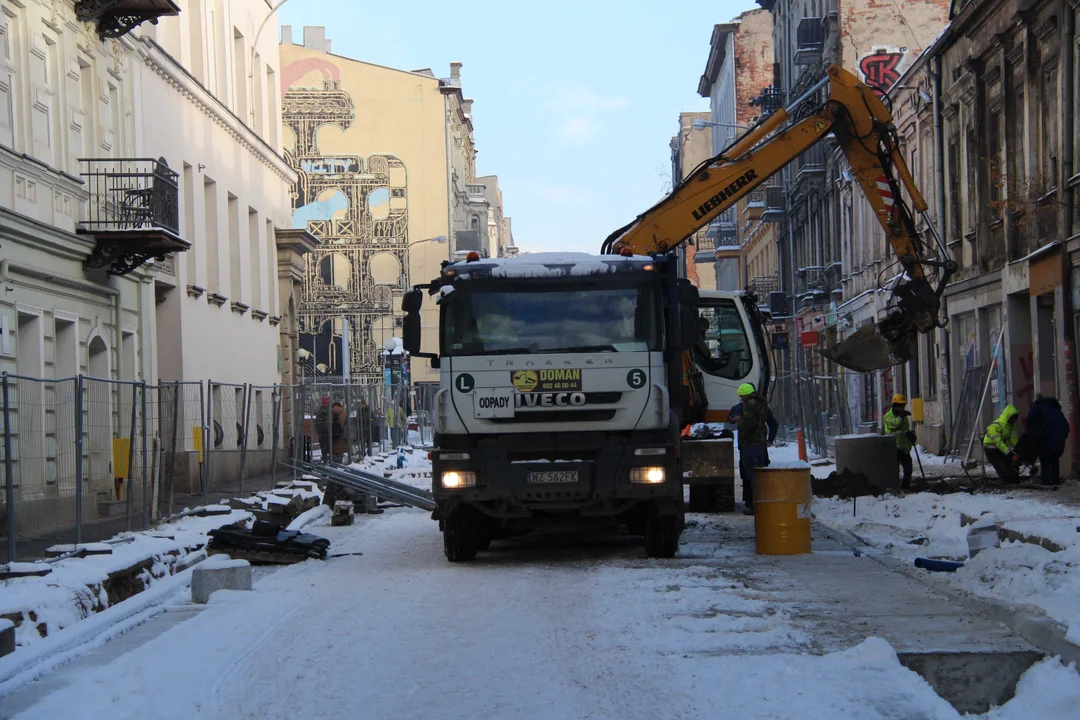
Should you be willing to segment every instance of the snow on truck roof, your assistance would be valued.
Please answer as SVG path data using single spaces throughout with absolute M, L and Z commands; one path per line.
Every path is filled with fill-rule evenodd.
M 458 262 L 447 266 L 446 270 L 454 270 L 457 279 L 467 279 L 470 275 L 495 278 L 529 278 L 602 275 L 630 269 L 639 269 L 645 265 L 656 262 L 653 258 L 646 256 L 592 255 L 587 253 L 534 253 L 510 258 L 486 259 L 470 262 Z

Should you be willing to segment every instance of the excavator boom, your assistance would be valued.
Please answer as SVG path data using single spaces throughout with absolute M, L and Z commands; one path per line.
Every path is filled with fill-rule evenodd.
M 932 256 L 922 241 L 901 190 L 906 191 L 916 212 L 923 213 L 928 207 L 898 149 L 890 112 L 870 88 L 839 66 L 831 66 L 825 79 L 787 107 L 772 114 L 719 154 L 694 170 L 665 199 L 604 240 L 603 252 L 616 253 L 625 250 L 644 255 L 671 251 L 755 189 L 831 133 L 836 139 L 902 266 L 899 282 L 893 288 L 894 310 L 876 324 L 859 329 L 852 337 L 825 351 L 825 355 L 843 366 L 863 373 L 910 360 L 917 332 L 928 332 L 939 325 L 940 296 L 955 267 L 934 232 L 935 247 Z M 805 108 L 825 83 L 829 89 L 828 99 L 818 107 Z

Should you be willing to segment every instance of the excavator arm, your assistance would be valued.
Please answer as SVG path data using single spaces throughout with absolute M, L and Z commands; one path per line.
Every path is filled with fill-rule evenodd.
M 833 133 L 902 266 L 900 280 L 893 288 L 894 309 L 875 325 L 866 326 L 824 354 L 839 364 L 861 373 L 905 362 L 913 356 L 915 336 L 939 326 L 940 297 L 950 276 L 957 270 L 928 220 L 927 224 L 935 240 L 934 256 L 930 255 L 915 226 L 911 210 L 905 202 L 901 189 L 907 190 L 914 212 L 924 213 L 928 207 L 898 149 L 890 112 L 869 87 L 840 67 L 831 66 L 824 80 L 790 105 L 766 118 L 718 155 L 699 166 L 662 201 L 604 240 L 604 253 L 630 252 L 643 255 L 669 252 L 781 170 L 785 165 Z M 827 83 L 830 95 L 823 105 L 805 110 L 806 103 Z

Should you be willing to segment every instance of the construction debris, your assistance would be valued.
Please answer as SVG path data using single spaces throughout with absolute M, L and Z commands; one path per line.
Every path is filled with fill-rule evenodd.
M 251 530 L 233 527 L 210 530 L 210 540 L 207 546 L 208 555 L 225 553 L 236 559 L 245 559 L 253 563 L 269 563 L 274 564 L 298 562 L 308 558 L 325 559 L 331 541 L 315 535 L 284 529 L 281 525 L 256 520 Z

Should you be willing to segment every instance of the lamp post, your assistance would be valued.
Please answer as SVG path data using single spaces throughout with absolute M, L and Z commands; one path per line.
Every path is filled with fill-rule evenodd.
M 712 127 L 724 127 L 742 130 L 746 130 L 750 129 L 749 126 L 727 123 L 709 121 L 701 119 L 697 119 L 693 121 L 693 128 L 696 130 L 700 130 Z
M 276 13 L 279 8 L 285 4 L 289 0 L 279 0 L 271 9 L 262 21 L 258 29 L 252 42 L 249 63 L 249 83 L 251 110 L 250 115 L 250 128 L 255 131 L 256 117 L 254 82 L 255 58 L 256 54 L 257 44 L 262 32 L 269 21 Z M 268 118 L 268 122 L 273 122 L 273 118 Z M 272 92 L 272 88 L 268 88 L 268 92 Z

